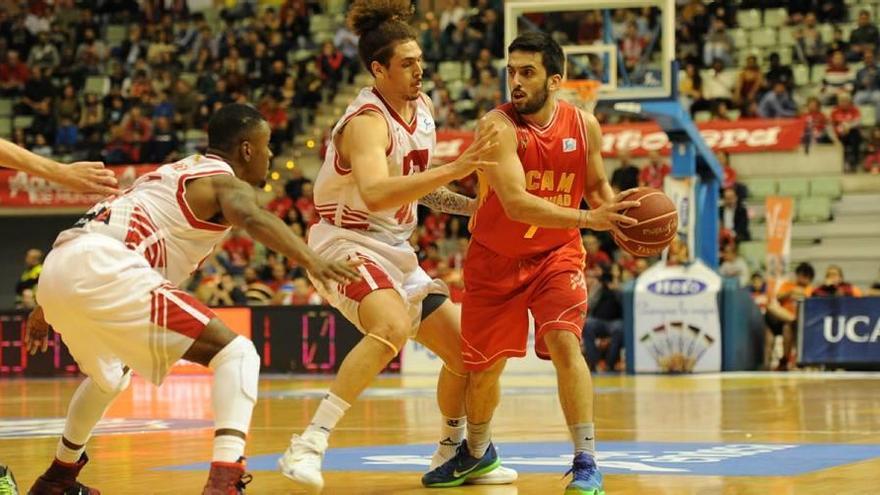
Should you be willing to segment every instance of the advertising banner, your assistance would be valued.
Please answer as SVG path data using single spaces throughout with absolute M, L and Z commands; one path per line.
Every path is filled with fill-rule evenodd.
M 798 350 L 799 362 L 806 364 L 871 365 L 875 367 L 880 365 L 880 297 L 853 298 L 849 297 L 806 298 L 800 308 Z
M 744 119 L 733 121 L 710 121 L 695 124 L 709 147 L 716 151 L 725 151 L 731 153 L 743 153 L 765 151 L 788 151 L 796 149 L 800 145 L 804 130 L 804 121 L 800 119 Z M 671 146 L 667 135 L 655 122 L 642 123 L 612 124 L 602 126 L 603 141 L 602 156 L 611 157 L 615 156 L 621 151 L 626 151 L 633 156 L 644 156 L 650 151 L 659 151 L 664 154 L 668 154 Z M 437 145 L 434 156 L 438 161 L 447 162 L 456 158 L 473 142 L 473 133 L 469 131 L 439 130 L 437 134 Z
M 791 236 L 794 206 L 792 197 L 778 197 L 772 196 L 765 199 L 765 215 L 767 246 L 766 258 L 767 296 L 767 301 L 774 301 L 776 290 L 784 279 L 790 258 Z
M 721 289 L 721 277 L 698 260 L 689 265 L 669 266 L 659 262 L 647 270 L 636 281 L 633 312 L 634 316 L 635 348 L 635 372 L 705 372 L 721 370 L 721 335 L 720 316 L 717 297 Z

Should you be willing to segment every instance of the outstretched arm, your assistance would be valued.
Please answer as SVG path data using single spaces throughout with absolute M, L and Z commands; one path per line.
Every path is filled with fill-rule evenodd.
M 391 177 L 388 171 L 388 165 L 385 150 L 388 145 L 387 124 L 382 116 L 374 112 L 368 112 L 353 118 L 346 126 L 341 137 L 341 148 L 342 158 L 350 164 L 359 191 L 368 208 L 374 212 L 394 208 L 416 201 L 440 187 L 452 181 L 466 176 L 478 168 L 491 167 L 492 163 L 483 161 L 483 155 L 494 147 L 496 137 L 494 131 L 488 130 L 484 138 L 476 141 L 461 157 L 449 164 L 412 175 Z M 413 164 L 424 166 L 428 164 Z
M 35 154 L 8 141 L 0 139 L 0 165 L 32 174 L 60 184 L 74 191 L 109 195 L 119 193 L 116 187 L 117 181 L 112 171 L 105 169 L 101 162 L 78 162 L 67 165 Z
M 452 191 L 445 187 L 441 187 L 419 200 L 420 204 L 439 212 L 465 216 L 471 216 L 476 209 L 477 205 L 477 200 Z
M 243 228 L 256 240 L 269 248 L 297 261 L 314 276 L 325 283 L 332 281 L 343 283 L 360 278 L 354 262 L 327 262 L 318 257 L 280 218 L 258 207 L 255 194 L 251 186 L 236 178 L 226 175 L 211 176 L 211 182 L 220 213 L 229 224 Z

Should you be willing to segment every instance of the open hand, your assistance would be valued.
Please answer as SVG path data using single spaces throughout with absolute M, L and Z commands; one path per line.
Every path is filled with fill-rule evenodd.
M 119 194 L 117 187 L 117 180 L 113 171 L 105 168 L 103 163 L 99 162 L 77 162 L 67 165 L 63 165 L 58 173 L 49 179 L 77 192 L 96 193 L 107 195 Z
M 37 351 L 44 352 L 48 349 L 48 338 L 51 327 L 45 320 L 42 308 L 37 305 L 28 316 L 26 324 L 26 330 L 24 340 L 24 345 L 30 355 L 35 355 Z
M 474 171 L 497 165 L 497 161 L 491 160 L 491 155 L 498 146 L 499 129 L 495 124 L 482 125 L 478 131 L 476 140 L 450 165 L 462 171 L 458 178 L 466 177 Z
M 359 280 L 361 277 L 358 267 L 364 262 L 358 259 L 353 259 L 342 261 L 328 261 L 317 258 L 306 268 L 311 275 L 318 281 L 326 286 L 330 286 L 333 282 L 344 285 Z

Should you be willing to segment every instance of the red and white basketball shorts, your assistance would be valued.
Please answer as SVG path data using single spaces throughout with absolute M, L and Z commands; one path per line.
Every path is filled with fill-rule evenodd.
M 336 308 L 361 331 L 366 333 L 359 320 L 360 303 L 371 292 L 381 289 L 393 289 L 400 295 L 406 305 L 410 324 L 410 338 L 415 338 L 421 323 L 422 302 L 428 294 L 449 294 L 447 285 L 439 279 L 433 279 L 419 266 L 417 257 L 411 245 L 407 241 L 392 245 L 354 231 L 344 229 L 322 222 L 313 226 L 309 233 L 309 245 L 318 255 L 330 260 L 360 259 L 363 264 L 358 268 L 363 278 L 347 285 L 335 284 L 327 288 L 312 278 L 313 283 L 320 294 L 330 304 Z
M 177 288 L 151 267 L 143 256 L 127 248 L 118 241 L 99 234 L 85 234 L 53 249 L 46 257 L 38 288 L 38 297 L 47 321 L 59 332 L 82 371 L 104 389 L 114 388 L 126 365 L 156 385 L 160 385 L 173 364 L 181 358 L 215 315 L 207 307 L 187 293 Z
M 464 265 L 465 291 L 462 310 L 462 349 L 465 366 L 472 371 L 485 370 L 501 357 L 525 357 L 529 331 L 529 310 L 535 318 L 535 352 L 542 360 L 551 358 L 543 338 L 549 331 L 569 331 L 580 339 L 587 309 L 587 293 L 583 274 L 584 254 L 580 238 L 576 238 L 569 243 L 551 252 L 530 258 L 519 259 L 502 256 L 476 242 L 471 242 Z

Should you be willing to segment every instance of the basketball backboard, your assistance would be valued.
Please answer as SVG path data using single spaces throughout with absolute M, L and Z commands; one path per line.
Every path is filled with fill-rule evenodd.
M 667 98 L 673 94 L 672 63 L 674 59 L 675 0 L 514 0 L 505 2 L 505 48 L 520 33 L 530 30 L 541 30 L 549 33 L 563 46 L 567 60 L 566 78 L 570 81 L 590 79 L 600 81 L 599 100 L 609 102 Z

